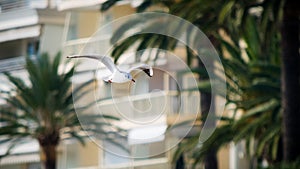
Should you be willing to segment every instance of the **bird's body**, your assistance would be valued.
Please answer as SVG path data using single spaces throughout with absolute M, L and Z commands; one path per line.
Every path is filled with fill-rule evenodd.
M 103 78 L 104 81 L 112 83 L 124 83 L 130 81 L 130 80 L 126 74 L 127 74 L 127 72 L 115 71 L 115 72 L 108 76 Z
M 154 76 L 153 75 L 153 71 L 151 66 L 145 64 L 141 64 L 137 66 L 131 68 L 125 71 L 120 70 L 113 62 L 110 58 L 106 56 L 94 55 L 74 55 L 66 57 L 69 58 L 86 58 L 95 59 L 99 61 L 105 65 L 109 70 L 111 73 L 109 76 L 103 77 L 103 80 L 110 83 L 124 83 L 130 81 L 136 82 L 135 81 L 131 74 L 132 71 L 137 70 L 142 70 L 150 77 Z

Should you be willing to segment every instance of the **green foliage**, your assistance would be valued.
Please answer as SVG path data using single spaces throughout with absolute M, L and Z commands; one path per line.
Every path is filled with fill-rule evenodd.
M 235 105 L 234 111 L 240 110 L 242 113 L 238 119 L 234 113 L 232 117 L 226 118 L 221 118 L 222 125 L 218 127 L 209 139 L 200 146 L 198 145 L 193 148 L 184 150 L 186 152 L 193 151 L 194 167 L 204 159 L 206 153 L 211 149 L 219 149 L 223 146 L 233 141 L 237 143 L 241 141 L 245 141 L 247 151 L 249 156 L 254 156 L 258 159 L 266 158 L 271 165 L 278 160 L 278 150 L 281 138 L 281 120 L 282 122 L 281 109 L 280 80 L 280 66 L 279 59 L 273 57 L 279 57 L 279 48 L 275 51 L 269 51 L 267 57 L 263 51 L 263 46 L 255 44 L 263 42 L 257 34 L 261 31 L 256 27 L 251 28 L 256 30 L 250 30 L 251 25 L 255 25 L 256 21 L 251 18 L 246 24 L 247 30 L 252 34 L 250 39 L 245 38 L 244 40 L 246 47 L 245 49 L 233 42 L 232 38 L 226 37 L 227 41 L 220 37 L 221 57 L 226 76 L 227 90 L 226 100 L 228 105 Z M 187 139 L 186 144 L 181 144 L 176 153 L 180 152 L 184 152 L 182 147 L 195 143 L 193 139 Z M 275 35 L 269 40 L 278 45 L 278 35 Z M 200 87 L 200 91 L 208 92 Z M 251 52 L 254 48 L 256 52 Z M 206 81 L 200 83 L 206 84 Z
M 225 145 L 232 141 L 238 142 L 242 140 L 246 140 L 247 151 L 250 156 L 253 155 L 259 158 L 266 158 L 272 164 L 277 158 L 278 148 L 281 135 L 281 111 L 280 82 L 280 64 L 277 57 L 279 57 L 279 48 L 275 51 L 268 51 L 268 57 L 263 51 L 263 46 L 256 45 L 262 41 L 258 35 L 260 31 L 258 27 L 252 27 L 253 31 L 249 29 L 250 25 L 255 25 L 255 20 L 251 19 L 246 24 L 247 29 L 252 35 L 251 39 L 245 38 L 245 49 L 228 40 L 220 39 L 222 51 L 221 56 L 226 75 L 227 87 L 227 104 L 232 104 L 236 106 L 235 111 L 240 110 L 244 112 L 241 117 L 237 119 L 234 115 L 230 120 L 226 119 L 222 119 L 223 123 L 213 134 L 208 141 L 203 144 L 201 148 L 195 150 L 194 157 L 199 163 L 204 157 L 206 151 L 212 148 L 218 149 L 223 145 Z M 278 35 L 274 35 L 273 39 L 269 39 L 274 45 L 278 45 Z M 256 48 L 260 48 L 253 52 L 246 52 Z M 253 142 L 257 142 L 257 146 L 253 146 Z M 254 154 L 249 151 L 254 149 Z M 233 41 L 233 37 L 229 40 Z M 224 132 L 226 136 L 222 135 Z
M 111 125 L 102 119 L 113 120 L 118 120 L 114 117 L 97 115 L 91 115 L 88 113 L 79 117 L 90 122 L 81 124 L 77 117 L 74 106 L 73 101 L 77 101 L 85 97 L 93 88 L 88 86 L 93 85 L 95 80 L 88 81 L 72 88 L 71 78 L 74 72 L 75 66 L 67 66 L 67 63 L 61 63 L 61 54 L 59 53 L 52 59 L 45 53 L 33 59 L 26 56 L 26 68 L 28 75 L 28 79 L 14 76 L 7 72 L 5 74 L 12 85 L 12 89 L 8 91 L 2 91 L 1 97 L 6 100 L 7 105 L 1 107 L 0 112 L 1 112 L 0 119 L 1 126 L 0 131 L 0 143 L 10 143 L 6 156 L 9 152 L 16 144 L 20 144 L 27 139 L 37 139 L 41 146 L 48 144 L 57 146 L 61 139 L 76 138 L 80 143 L 84 144 L 85 132 L 95 132 L 92 130 L 97 129 L 103 133 L 106 131 L 102 127 Z M 76 111 L 84 111 L 91 107 L 93 103 L 85 103 L 87 104 L 76 108 Z
M 273 166 L 269 167 L 260 167 L 257 169 L 299 169 L 300 167 L 300 160 L 298 159 L 293 162 L 289 163 L 285 162 L 277 163 Z
M 163 12 L 178 16 L 189 21 L 193 24 L 201 29 L 212 41 L 219 53 L 225 70 L 226 77 L 227 93 L 226 97 L 227 105 L 235 105 L 233 117 L 221 118 L 222 124 L 205 143 L 199 146 L 197 136 L 185 140 L 179 145 L 174 157 L 174 162 L 183 152 L 193 152 L 194 167 L 203 160 L 207 152 L 211 149 L 218 149 L 232 141 L 238 142 L 245 139 L 248 154 L 259 159 L 266 158 L 271 165 L 278 159 L 279 150 L 278 148 L 281 143 L 281 101 L 280 74 L 281 70 L 280 65 L 280 38 L 278 28 L 281 17 L 283 0 L 259 1 L 255 0 L 247 1 L 236 1 L 232 0 L 228 1 L 194 0 L 165 1 L 147 0 L 138 7 L 138 12 L 147 11 L 151 6 L 155 6 Z M 150 41 L 162 43 L 166 46 L 173 46 L 165 49 L 174 49 L 179 42 L 168 39 L 162 42 L 163 36 L 150 36 L 145 38 L 146 35 L 141 35 L 134 37 L 130 37 L 128 43 L 117 34 L 114 40 L 117 44 L 114 50 L 119 51 L 118 55 L 112 55 L 118 57 L 135 43 L 140 43 L 145 48 L 160 47 Z M 158 24 L 158 21 L 145 19 L 141 22 L 137 21 L 129 27 L 121 27 L 121 31 L 125 32 L 135 29 L 139 24 L 143 24 L 146 30 L 148 25 L 153 25 Z M 206 80 L 198 83 L 200 92 L 209 92 L 210 86 Z M 197 50 L 196 54 L 187 47 L 186 50 L 187 62 L 191 63 L 193 59 L 197 58 Z M 195 44 L 199 43 L 199 37 L 186 35 L 189 42 Z M 201 67 L 193 69 L 195 73 L 206 76 L 205 70 Z M 243 112 L 240 118 L 235 116 L 238 111 Z M 123 45 L 127 47 L 118 48 Z

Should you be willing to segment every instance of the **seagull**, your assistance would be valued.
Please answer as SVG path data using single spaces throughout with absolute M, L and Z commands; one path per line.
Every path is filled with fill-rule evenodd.
M 109 70 L 111 73 L 110 75 L 102 78 L 105 82 L 112 83 L 124 83 L 130 81 L 135 82 L 131 74 L 134 70 L 141 70 L 145 72 L 149 77 L 152 77 L 153 75 L 153 71 L 152 67 L 146 64 L 140 64 L 136 66 L 132 67 L 125 71 L 120 70 L 113 62 L 110 58 L 110 57 L 98 55 L 70 55 L 72 56 L 67 56 L 67 58 L 88 58 L 97 60 L 104 64 Z

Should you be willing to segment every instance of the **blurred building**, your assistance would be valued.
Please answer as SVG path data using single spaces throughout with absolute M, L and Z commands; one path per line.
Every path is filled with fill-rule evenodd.
M 176 144 L 177 136 L 165 134 L 166 127 L 172 119 L 171 115 L 174 115 L 173 119 L 178 120 L 177 118 L 180 103 L 177 97 L 177 92 L 175 74 L 176 70 L 183 69 L 175 60 L 169 59 L 171 55 L 162 58 L 156 61 L 154 73 L 156 75 L 150 79 L 142 73 L 138 75 L 136 84 L 131 86 L 128 83 L 124 84 L 115 84 L 111 85 L 99 80 L 99 98 L 104 100 L 99 102 L 99 111 L 125 119 L 117 123 L 116 125 L 127 130 L 130 135 L 121 143 L 127 147 L 129 151 L 123 150 L 110 142 L 98 140 L 98 145 L 91 143 L 91 149 L 80 148 L 77 143 L 70 143 L 66 145 L 66 164 L 67 168 L 80 169 L 86 167 L 98 168 L 133 169 L 170 168 L 172 151 L 168 151 Z M 132 3 L 120 3 L 108 11 L 104 13 L 99 12 L 100 4 L 95 4 L 89 5 L 89 2 L 78 5 L 66 1 L 58 8 L 67 12 L 63 45 L 63 51 L 64 55 L 90 53 L 106 54 L 111 47 L 110 40 L 115 30 L 121 23 L 109 24 L 123 16 L 129 15 L 135 13 Z M 85 60 L 79 65 L 77 70 L 83 72 L 75 78 L 77 83 L 81 83 L 95 76 L 99 77 L 101 74 L 95 74 L 89 70 L 97 68 L 98 64 L 91 60 Z M 119 63 L 125 65 L 136 64 L 135 55 L 130 53 L 120 58 Z M 183 109 L 187 109 L 197 102 L 196 95 L 186 96 Z M 138 125 L 137 123 L 150 121 L 148 125 Z M 189 85 L 188 80 L 192 76 L 187 76 L 186 80 L 184 85 Z M 93 160 L 90 158 L 85 158 L 87 154 L 92 154 Z M 182 120 L 187 119 L 189 115 L 185 117 L 182 113 Z M 136 138 L 147 137 L 153 139 L 138 139 Z M 74 153 L 75 149 L 84 153 Z M 93 94 L 86 98 L 93 98 Z M 111 97 L 115 99 L 103 99 Z M 177 69 L 174 65 L 178 65 Z M 102 148 L 98 148 L 99 144 Z M 185 110 L 186 113 L 190 110 Z M 171 72 L 164 72 L 168 70 Z
M 56 8 L 58 1 L 38 0 L 0 0 L 0 88 L 2 89 L 7 87 L 7 81 L 2 72 L 10 71 L 14 75 L 26 78 L 27 74 L 24 70 L 25 56 L 33 56 L 40 52 L 47 52 L 53 55 L 58 52 L 61 48 L 62 37 L 64 28 L 65 14 L 64 12 L 57 12 Z M 25 168 L 32 169 L 40 167 L 40 156 L 38 143 L 35 140 L 18 146 L 12 151 L 12 155 L 1 160 L 0 164 L 0 168 L 9 169 L 21 169 Z M 6 151 L 8 144 L 0 146 L 0 154 L 2 155 Z M 0 99 L 0 104 L 5 104 L 5 102 Z
M 195 105 L 199 105 L 199 92 L 178 95 L 177 88 L 179 84 L 183 88 L 195 87 L 194 77 L 188 74 L 184 76 L 177 76 L 176 72 L 185 67 L 173 58 L 171 53 L 164 53 L 162 57 L 151 64 L 155 64 L 154 77 L 150 79 L 142 74 L 137 75 L 137 82 L 133 87 L 128 84 L 118 85 L 107 84 L 100 80 L 101 74 L 94 71 L 99 65 L 95 61 L 85 60 L 78 68 L 79 74 L 74 77 L 74 82 L 79 84 L 94 77 L 98 78 L 97 98 L 101 100 L 98 107 L 94 107 L 92 111 L 103 111 L 124 119 L 115 125 L 126 129 L 130 135 L 123 142 L 129 150 L 124 150 L 115 145 L 97 138 L 93 140 L 87 139 L 87 143 L 84 148 L 77 141 L 70 140 L 62 142 L 58 150 L 58 169 L 94 169 L 98 168 L 109 169 L 158 169 L 171 168 L 171 163 L 173 148 L 192 126 L 184 126 L 168 133 L 165 132 L 168 125 L 176 124 L 189 119 L 195 119 L 199 111 Z M 110 39 L 118 24 L 114 25 L 108 24 L 120 17 L 135 13 L 134 3 L 130 1 L 119 3 L 104 14 L 99 11 L 101 4 L 106 0 L 0 0 L 0 72 L 9 71 L 16 75 L 26 77 L 23 67 L 25 61 L 24 57 L 43 52 L 48 52 L 52 56 L 61 50 L 64 57 L 71 54 L 94 53 L 104 54 L 111 48 Z M 12 155 L 0 160 L 0 168 L 7 169 L 34 169 L 38 168 L 41 160 L 37 141 L 33 141 L 15 148 Z M 237 148 L 231 148 L 230 153 L 227 148 L 219 153 L 221 169 L 236 169 L 242 161 L 236 159 L 244 157 Z M 130 54 L 118 60 L 125 67 L 136 63 L 134 54 Z M 178 48 L 176 55 L 184 59 L 185 53 Z M 5 79 L 0 73 L 0 87 L 5 87 Z M 149 121 L 150 125 L 139 125 L 135 122 L 144 122 Z M 94 92 L 85 98 L 90 100 L 95 98 Z M 0 155 L 5 149 L 4 145 L 0 145 Z M 200 126 L 196 126 L 189 134 L 193 133 Z M 137 139 L 146 137 L 151 138 L 152 134 L 154 139 Z M 131 157 L 143 157 L 141 158 L 129 158 Z M 115 99 L 104 99 L 113 97 Z M 155 136 L 158 132 L 162 134 Z

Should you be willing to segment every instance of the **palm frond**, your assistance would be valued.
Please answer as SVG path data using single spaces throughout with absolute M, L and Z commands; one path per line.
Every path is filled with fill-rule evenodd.
M 0 96 L 7 101 L 7 106 L 0 108 L 1 115 L 0 118 L 1 125 L 0 132 L 0 137 L 9 138 L 12 143 L 16 144 L 24 138 L 37 139 L 41 145 L 44 140 L 42 138 L 54 138 L 53 145 L 56 146 L 59 142 L 56 138 L 61 138 L 55 135 L 61 131 L 68 131 L 69 136 L 75 138 L 83 144 L 84 142 L 83 135 L 78 133 L 84 132 L 84 129 L 77 116 L 76 111 L 90 110 L 88 109 L 96 103 L 87 103 L 80 107 L 74 107 L 74 101 L 82 100 L 88 93 L 94 90 L 94 88 L 89 86 L 95 81 L 94 79 L 76 86 L 72 92 L 72 84 L 71 79 L 74 73 L 75 67 L 74 66 L 62 73 L 59 69 L 62 64 L 61 61 L 61 53 L 59 53 L 52 59 L 46 52 L 34 58 L 26 57 L 26 67 L 29 77 L 29 83 L 25 83 L 24 79 L 14 76 L 9 73 L 5 73 L 5 75 L 12 85 L 13 89 L 12 91 L 5 91 L 5 94 Z M 111 123 L 104 122 L 107 120 L 114 121 L 119 119 L 112 116 L 106 115 L 101 116 L 97 115 L 84 116 L 84 120 L 89 121 L 85 125 L 97 126 L 97 134 L 102 133 L 104 139 L 106 134 L 112 131 L 107 131 L 106 126 L 111 126 Z M 10 141 L 8 140 L 2 140 L 1 144 Z

